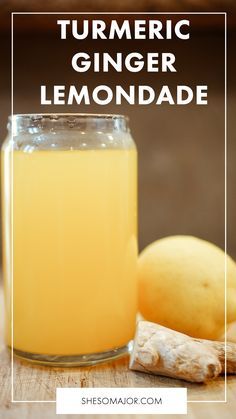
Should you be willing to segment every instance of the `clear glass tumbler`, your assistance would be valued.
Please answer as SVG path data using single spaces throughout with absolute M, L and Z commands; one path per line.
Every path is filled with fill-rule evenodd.
M 9 347 L 13 346 L 15 355 L 39 363 L 65 366 L 78 365 L 87 365 L 112 359 L 126 353 L 135 331 L 137 304 L 136 268 L 137 258 L 137 152 L 129 130 L 127 117 L 117 115 L 64 114 L 27 114 L 13 116 L 9 121 L 9 135 L 2 147 L 3 263 L 6 303 L 6 340 Z

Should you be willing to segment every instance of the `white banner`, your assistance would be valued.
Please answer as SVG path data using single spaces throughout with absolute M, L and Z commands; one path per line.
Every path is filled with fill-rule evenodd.
M 187 388 L 57 388 L 56 397 L 56 413 L 59 414 L 187 414 Z

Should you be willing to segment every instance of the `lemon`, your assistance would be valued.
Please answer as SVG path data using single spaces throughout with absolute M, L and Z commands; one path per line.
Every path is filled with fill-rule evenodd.
M 225 267 L 226 265 L 227 279 L 226 299 L 227 307 L 227 323 L 236 320 L 236 264 L 229 255 L 225 256 L 224 251 L 213 244 L 198 238 L 190 236 L 171 236 L 156 241 L 143 250 L 139 258 L 138 264 L 139 310 L 145 319 L 198 338 L 217 339 L 222 331 L 225 321 Z

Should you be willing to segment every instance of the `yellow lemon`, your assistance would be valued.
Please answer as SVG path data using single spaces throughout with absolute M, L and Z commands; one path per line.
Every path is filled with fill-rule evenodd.
M 224 252 L 212 243 L 190 236 L 171 236 L 156 241 L 143 250 L 139 257 L 138 268 L 139 300 L 139 310 L 145 319 L 190 335 L 194 337 L 209 339 L 217 339 L 224 326 L 225 318 L 225 266 L 227 274 L 226 301 L 227 305 L 227 323 L 236 320 L 236 264 L 229 255 L 225 256 Z

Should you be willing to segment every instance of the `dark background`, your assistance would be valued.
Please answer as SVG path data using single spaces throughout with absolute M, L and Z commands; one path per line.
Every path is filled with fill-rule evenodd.
M 120 113 L 129 115 L 132 133 L 138 147 L 139 155 L 139 228 L 140 250 L 152 241 L 164 236 L 176 234 L 190 234 L 201 237 L 224 247 L 224 16 L 179 16 L 179 18 L 191 18 L 191 39 L 187 41 L 176 40 L 162 41 L 92 41 L 60 40 L 59 29 L 55 23 L 58 16 L 22 16 L 16 15 L 14 21 L 14 113 L 60 112 Z M 174 93 L 176 84 L 184 84 L 194 86 L 198 84 L 208 84 L 208 106 L 189 105 L 185 106 L 155 105 L 141 106 L 124 104 L 120 106 L 113 104 L 102 106 L 92 104 L 88 106 L 40 106 L 40 84 L 88 85 L 90 90 L 98 84 L 106 84 L 112 87 L 118 83 L 125 87 L 131 84 L 147 84 L 158 90 L 164 84 L 169 85 Z M 91 71 L 79 74 L 72 69 L 70 64 L 71 56 L 78 51 L 93 52 L 106 51 L 110 52 L 157 51 L 173 52 L 176 56 L 177 73 L 121 73 L 95 74 Z M 236 178 L 235 105 L 235 93 L 234 75 L 236 71 L 233 55 L 236 36 L 234 10 L 231 2 L 224 2 L 229 9 L 228 46 L 229 51 L 228 66 L 228 248 L 230 255 L 236 256 L 235 218 L 236 208 L 235 182 Z M 10 43 L 9 10 L 40 10 L 39 3 L 19 2 L 4 2 L 5 7 L 1 16 L 1 38 L 2 58 L 0 62 L 2 84 L 0 94 L 0 122 L 1 140 L 5 137 L 7 117 L 10 112 Z M 105 2 L 91 3 L 91 8 L 76 5 L 72 2 L 50 2 L 40 9 L 46 11 L 112 10 Z M 145 11 L 152 3 L 152 11 L 159 10 L 152 2 L 137 2 L 135 11 Z M 113 10 L 127 11 L 122 2 L 114 2 Z M 166 19 L 171 17 L 155 15 L 156 19 Z M 215 2 L 217 11 L 221 10 L 220 2 Z M 67 17 L 81 20 L 81 15 Z M 100 16 L 108 21 L 114 16 Z M 192 9 L 188 6 L 187 10 L 197 10 L 192 1 Z M 198 10 L 205 11 L 203 4 Z M 179 2 L 183 9 L 185 2 Z M 139 15 L 140 19 L 149 17 Z M 120 9 L 114 8 L 119 3 Z

